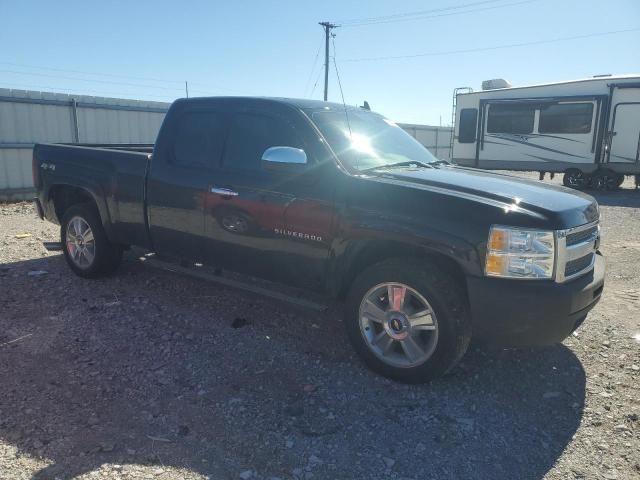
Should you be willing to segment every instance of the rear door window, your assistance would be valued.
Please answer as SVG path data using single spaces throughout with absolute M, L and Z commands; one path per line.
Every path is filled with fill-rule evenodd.
M 223 159 L 224 170 L 239 171 L 260 171 L 262 156 L 266 149 L 275 146 L 287 146 L 299 148 L 303 148 L 292 126 L 282 118 L 258 113 L 239 113 L 231 115 L 230 128 Z
M 489 109 L 487 123 L 487 133 L 493 133 L 529 134 L 533 132 L 535 113 L 535 106 L 526 104 L 508 103 L 503 104 L 490 104 Z
M 593 103 L 564 103 L 544 106 L 540 109 L 539 127 L 538 129 L 539 133 L 580 134 L 590 133 L 593 114 Z
M 224 148 L 226 131 L 223 113 L 218 112 L 188 111 L 181 114 L 175 127 L 174 140 L 173 163 L 177 166 L 192 168 L 213 168 L 218 165 Z

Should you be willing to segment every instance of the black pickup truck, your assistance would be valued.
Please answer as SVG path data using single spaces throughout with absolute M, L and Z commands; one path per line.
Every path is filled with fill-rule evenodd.
M 543 345 L 562 341 L 580 325 L 602 295 L 605 263 L 599 252 L 599 209 L 593 197 L 560 187 L 455 166 L 435 158 L 426 149 L 386 117 L 359 108 L 315 101 L 259 98 L 202 98 L 178 100 L 171 106 L 154 145 L 78 146 L 43 144 L 34 146 L 33 169 L 39 216 L 61 225 L 61 239 L 69 266 L 78 275 L 89 277 L 114 272 L 125 248 L 132 246 L 318 292 L 345 304 L 345 328 L 356 351 L 374 371 L 401 381 L 421 383 L 449 371 L 464 354 L 471 338 L 504 346 Z

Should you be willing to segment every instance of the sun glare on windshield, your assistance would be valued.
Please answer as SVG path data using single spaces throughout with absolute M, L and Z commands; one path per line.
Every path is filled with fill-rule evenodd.
M 347 131 L 343 131 L 343 133 L 346 137 L 350 139 L 350 148 L 356 151 L 367 154 L 374 158 L 379 158 L 377 153 L 371 144 L 369 137 L 360 133 L 355 132 L 351 133 Z

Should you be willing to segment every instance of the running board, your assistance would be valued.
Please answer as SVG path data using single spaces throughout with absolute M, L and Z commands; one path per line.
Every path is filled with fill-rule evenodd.
M 221 275 L 197 270 L 198 267 L 190 268 L 175 264 L 168 261 L 158 259 L 154 254 L 138 255 L 139 263 L 148 265 L 155 268 L 180 274 L 216 283 L 225 286 L 242 290 L 269 298 L 288 303 L 300 307 L 318 312 L 323 312 L 328 309 L 328 305 L 326 304 L 284 293 L 280 291 L 259 286 L 249 281 L 243 281 L 224 277 Z M 43 246 L 49 251 L 62 251 L 62 246 L 60 242 L 43 242 Z
M 178 265 L 164 260 L 160 260 L 150 256 L 140 257 L 140 263 L 148 265 L 152 267 L 212 282 L 228 287 L 234 288 L 284 302 L 300 307 L 318 312 L 323 312 L 328 309 L 328 305 L 320 303 L 307 299 L 301 298 L 274 290 L 253 284 L 249 281 L 243 281 L 224 277 L 220 275 L 197 270 L 198 267 L 191 268 Z

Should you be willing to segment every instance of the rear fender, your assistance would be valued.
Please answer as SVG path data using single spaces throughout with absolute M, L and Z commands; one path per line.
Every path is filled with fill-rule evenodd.
M 62 219 L 58 217 L 54 202 L 54 197 L 62 190 L 80 191 L 90 198 L 97 209 L 104 229 L 110 241 L 115 241 L 113 232 L 111 215 L 105 199 L 105 193 L 101 185 L 97 182 L 90 179 L 83 179 L 82 182 L 70 178 L 58 178 L 55 183 L 51 185 L 49 189 L 46 209 L 48 213 L 56 223 L 60 224 Z M 80 182 L 83 186 L 77 186 Z

